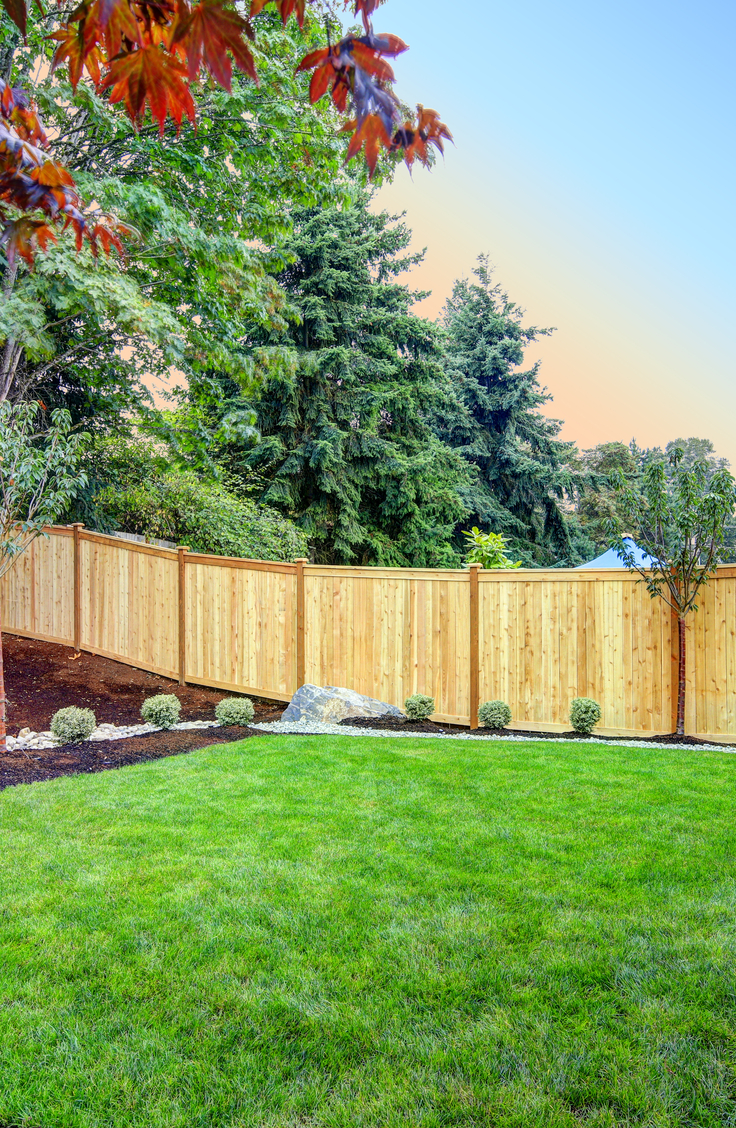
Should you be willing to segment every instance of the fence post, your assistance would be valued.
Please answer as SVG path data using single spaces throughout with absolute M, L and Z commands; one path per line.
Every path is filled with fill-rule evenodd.
M 186 554 L 189 550 L 189 546 L 177 546 L 178 562 L 178 654 L 179 684 L 182 686 L 186 684 L 186 578 L 185 574 Z
M 296 626 L 297 630 L 296 637 L 296 689 L 300 688 L 305 682 L 305 580 L 304 565 L 309 561 L 305 558 L 300 558 L 295 561 L 296 567 Z
M 80 522 L 72 523 L 73 535 L 74 569 L 73 574 L 73 646 L 76 654 L 80 654 L 81 634 L 81 556 L 80 549 L 81 531 L 84 527 L 84 523 Z
M 479 648 L 479 574 L 482 564 L 469 564 L 470 625 L 469 653 L 470 675 L 470 729 L 478 729 L 479 689 L 480 661 Z

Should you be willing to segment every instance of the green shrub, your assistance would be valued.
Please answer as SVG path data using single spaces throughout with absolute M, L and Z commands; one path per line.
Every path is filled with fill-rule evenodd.
M 583 697 L 572 700 L 570 708 L 570 720 L 573 730 L 584 733 L 590 733 L 596 724 L 600 721 L 602 714 L 601 708 L 597 702 L 592 699 Z
M 122 435 L 96 436 L 85 462 L 88 485 L 66 514 L 66 521 L 78 520 L 102 532 L 123 532 L 188 545 L 193 551 L 229 556 L 288 561 L 309 555 L 307 537 L 293 522 L 272 507 L 253 500 L 253 491 L 262 492 L 262 482 L 254 472 L 243 478 L 227 472 L 221 479 L 177 468 L 172 459 L 172 448 L 146 439 Z
M 56 739 L 64 743 L 77 743 L 88 739 L 97 726 L 96 718 L 94 712 L 88 709 L 73 707 L 66 707 L 57 711 L 52 718 L 50 725 L 50 730 Z
M 216 704 L 215 713 L 218 722 L 223 725 L 232 725 L 247 726 L 254 718 L 254 706 L 252 701 L 246 697 L 240 698 L 225 698 Z
M 507 547 L 506 538 L 501 534 L 492 532 L 483 533 L 477 526 L 473 526 L 472 530 L 463 532 L 466 539 L 466 555 L 465 559 L 468 564 L 476 563 L 481 564 L 484 569 L 517 569 L 521 567 L 521 561 L 513 561 L 506 555 Z
M 419 721 L 426 720 L 435 710 L 435 703 L 434 698 L 421 694 L 415 694 L 405 699 L 405 708 L 406 716 L 411 720 Z
M 510 707 L 503 700 L 493 700 L 483 703 L 478 710 L 478 719 L 481 726 L 490 728 L 499 729 L 505 727 L 511 722 L 512 716 Z
M 141 716 L 145 722 L 164 729 L 168 729 L 178 722 L 182 705 L 174 694 L 159 694 L 145 700 L 141 707 Z

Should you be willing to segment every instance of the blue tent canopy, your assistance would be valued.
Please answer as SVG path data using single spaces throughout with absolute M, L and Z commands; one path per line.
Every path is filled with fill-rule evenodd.
M 606 569 L 615 568 L 620 569 L 625 567 L 624 563 L 616 549 L 612 548 L 595 559 L 587 563 L 578 566 L 578 569 Z M 625 536 L 624 541 L 633 554 L 635 562 L 642 568 L 647 568 L 653 566 L 654 560 L 636 545 L 632 538 Z

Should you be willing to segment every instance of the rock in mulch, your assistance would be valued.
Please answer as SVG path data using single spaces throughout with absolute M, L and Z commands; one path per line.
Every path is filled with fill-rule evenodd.
M 331 686 L 321 687 L 311 684 L 304 684 L 294 695 L 281 717 L 283 722 L 339 723 L 346 718 L 355 717 L 377 717 L 389 714 L 403 718 L 401 710 L 394 706 L 360 694 L 347 688 Z

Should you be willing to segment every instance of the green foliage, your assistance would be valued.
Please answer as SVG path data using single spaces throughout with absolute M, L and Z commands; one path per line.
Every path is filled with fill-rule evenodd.
M 473 526 L 472 531 L 464 533 L 467 549 L 465 559 L 468 564 L 476 563 L 481 564 L 484 569 L 515 569 L 521 567 L 521 561 L 514 562 L 506 554 L 506 540 L 503 535 L 491 532 L 483 534 L 477 526 Z
M 411 234 L 385 214 L 375 215 L 363 199 L 353 207 L 301 213 L 284 251 L 293 262 L 278 278 L 301 318 L 288 332 L 294 362 L 268 379 L 254 404 L 263 441 L 240 457 L 269 481 L 263 498 L 295 518 L 313 545 L 317 562 L 456 567 L 461 559 L 452 543 L 456 527 L 468 511 L 462 498 L 471 476 L 462 458 L 439 440 L 437 432 L 442 420 L 463 411 L 441 366 L 441 337 L 435 326 L 410 312 L 417 295 L 394 279 L 418 259 L 405 253 Z
M 611 523 L 638 541 L 640 530 L 640 514 L 636 507 L 627 506 L 623 498 L 622 483 L 636 496 L 641 493 L 643 475 L 647 466 L 656 463 L 663 467 L 668 489 L 672 491 L 675 486 L 672 458 L 676 451 L 680 451 L 679 466 L 688 471 L 700 463 L 705 464 L 709 478 L 719 469 L 729 469 L 728 460 L 718 457 L 710 440 L 691 437 L 668 442 L 665 447 L 641 448 L 633 441 L 627 445 L 620 442 L 605 443 L 576 454 L 571 460 L 571 467 L 577 478 L 578 484 L 575 511 L 583 533 L 592 539 L 595 551 L 603 551 L 611 546 Z M 736 523 L 728 520 L 724 527 L 724 538 L 718 557 L 725 561 L 736 559 Z
M 608 531 L 626 567 L 639 572 L 651 596 L 661 596 L 682 619 L 697 607 L 697 594 L 717 566 L 724 541 L 725 528 L 736 507 L 736 482 L 724 464 L 714 470 L 703 458 L 686 465 L 682 448 L 673 448 L 666 462 L 656 457 L 647 462 L 639 485 L 632 486 L 620 471 L 612 480 L 618 493 L 618 509 L 608 522 Z M 657 563 L 645 570 L 638 567 L 624 536 L 627 530 L 621 526 L 631 524 L 635 519 L 638 523 L 637 538 L 640 546 Z
M 89 490 L 68 513 L 68 519 L 77 519 L 103 532 L 121 531 L 188 545 L 194 551 L 230 556 L 270 560 L 291 560 L 307 554 L 307 543 L 304 534 L 290 521 L 273 508 L 244 497 L 221 481 L 200 479 L 191 471 L 176 470 L 167 447 L 140 439 L 132 439 L 120 436 L 97 439 L 88 455 Z
M 405 703 L 405 711 L 406 715 L 410 720 L 419 721 L 426 720 L 435 710 L 435 702 L 433 697 L 421 694 L 415 694 L 406 698 Z
M 169 729 L 180 720 L 181 704 L 179 700 L 174 694 L 159 694 L 146 699 L 142 704 L 140 712 L 143 720 L 147 723 L 163 729 Z
M 620 472 L 628 483 L 634 486 L 641 478 L 643 452 L 633 443 L 629 445 L 612 441 L 581 452 L 572 458 L 571 463 L 578 475 L 579 491 L 576 501 L 576 513 L 583 531 L 593 542 L 591 556 L 610 548 L 609 521 L 617 515 L 621 517 L 619 493 L 611 481 L 611 476 Z M 636 539 L 638 528 L 638 520 L 627 531 Z
M 478 710 L 478 721 L 481 726 L 494 729 L 500 729 L 506 727 L 512 721 L 512 713 L 508 704 L 501 700 L 493 700 L 482 703 Z
M 177 130 L 168 122 L 163 138 L 150 124 L 137 132 L 121 107 L 96 94 L 85 78 L 74 93 L 62 70 L 50 71 L 47 19 L 33 11 L 27 47 L 5 24 L 0 32 L 0 60 L 13 83 L 22 82 L 30 70 L 41 76 L 34 86 L 43 119 L 54 137 L 54 155 L 70 168 L 84 197 L 129 224 L 134 234 L 126 240 L 126 259 L 75 251 L 71 231 L 37 256 L 34 270 L 6 271 L 4 301 L 0 314 L 0 393 L 17 398 L 39 396 L 48 404 L 68 407 L 75 420 L 86 419 L 94 429 L 115 425 L 123 411 L 145 412 L 155 419 L 148 387 L 163 390 L 177 377 L 198 384 L 201 397 L 218 393 L 212 371 L 227 372 L 239 385 L 250 386 L 279 363 L 280 347 L 258 350 L 243 344 L 251 326 L 278 330 L 289 316 L 288 304 L 273 275 L 283 261 L 264 248 L 289 231 L 291 208 L 345 199 L 349 181 L 340 168 L 347 141 L 334 131 L 339 118 L 324 101 L 312 107 L 308 100 L 309 77 L 294 70 L 304 52 L 325 42 L 325 30 L 313 20 L 302 34 L 293 20 L 285 30 L 273 12 L 260 16 L 256 61 L 264 83 L 261 89 L 237 72 L 230 94 L 202 83 L 196 93 L 198 127 Z M 191 436 L 203 450 L 208 436 Z
M 248 697 L 237 697 L 235 698 L 223 698 L 215 707 L 215 716 L 221 725 L 230 725 L 247 726 L 252 722 L 254 715 L 254 704 Z
M 48 426 L 44 426 L 41 417 L 40 405 L 36 402 L 13 405 L 7 401 L 0 404 L 0 576 L 5 574 L 28 545 L 69 506 L 77 491 L 84 486 L 86 479 L 79 467 L 87 436 L 72 433 L 69 413 L 60 409 L 52 411 Z
M 570 707 L 570 723 L 575 731 L 590 734 L 597 723 L 601 720 L 602 713 L 600 705 L 592 699 L 585 697 L 572 699 Z
M 620 472 L 612 480 L 619 493 L 619 510 L 608 522 L 609 532 L 625 566 L 640 573 L 651 597 L 660 597 L 674 610 L 678 618 L 679 656 L 677 735 L 684 734 L 686 683 L 686 618 L 697 606 L 698 593 L 715 571 L 724 547 L 726 527 L 732 522 L 736 504 L 736 482 L 723 462 L 716 468 L 698 454 L 686 463 L 684 448 L 674 447 L 666 461 L 657 457 L 648 459 L 639 488 L 633 487 Z M 630 522 L 635 515 L 638 522 L 638 542 L 654 562 L 645 570 L 637 564 L 629 544 L 624 538 L 623 522 Z
M 3 1066 L 0 1124 L 52 1128 L 324 1128 L 726 1128 L 736 1120 L 732 1034 L 734 1026 L 734 757 L 719 751 L 681 751 L 556 741 L 505 742 L 501 750 L 473 740 L 268 735 L 130 767 L 1 790 L 0 1033 Z
M 569 466 L 574 446 L 557 438 L 561 424 L 544 416 L 540 409 L 552 398 L 538 386 L 539 363 L 523 372 L 524 349 L 551 331 L 522 325 L 523 313 L 493 281 L 487 259 L 482 255 L 474 272 L 475 279 L 457 281 L 442 315 L 447 332 L 446 369 L 467 411 L 454 414 L 442 436 L 475 470 L 470 489 L 463 492 L 477 525 L 493 528 L 506 537 L 514 554 L 518 554 L 525 567 L 580 563 L 564 510 L 564 499 L 572 496 L 576 477 Z
M 92 710 L 70 706 L 60 709 L 53 716 L 50 723 L 50 730 L 56 739 L 63 744 L 70 743 L 78 743 L 88 739 L 97 726 L 96 717 Z

